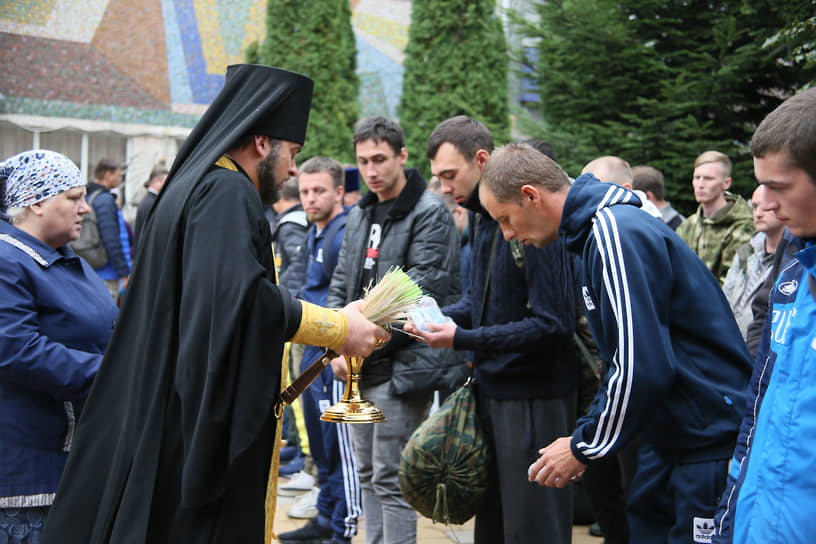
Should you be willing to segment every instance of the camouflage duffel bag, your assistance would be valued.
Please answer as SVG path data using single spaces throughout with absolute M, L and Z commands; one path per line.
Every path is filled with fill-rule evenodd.
M 491 453 L 478 418 L 473 383 L 469 381 L 446 399 L 442 406 L 417 428 L 403 450 L 400 463 L 399 476 L 401 490 L 407 501 L 420 513 L 436 522 L 462 524 L 474 516 L 487 490 L 488 468 Z

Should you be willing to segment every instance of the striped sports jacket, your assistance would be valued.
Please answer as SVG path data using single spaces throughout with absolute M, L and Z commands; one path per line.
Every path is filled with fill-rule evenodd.
M 729 457 L 737 435 L 752 367 L 751 359 L 718 281 L 685 243 L 669 227 L 640 209 L 640 200 L 632 192 L 613 184 L 601 183 L 589 173 L 578 178 L 567 195 L 559 230 L 560 236 L 580 258 L 578 276 L 580 295 L 594 336 L 607 369 L 601 387 L 587 414 L 578 421 L 571 443 L 573 453 L 584 463 L 613 454 L 635 436 L 678 460 L 702 461 Z

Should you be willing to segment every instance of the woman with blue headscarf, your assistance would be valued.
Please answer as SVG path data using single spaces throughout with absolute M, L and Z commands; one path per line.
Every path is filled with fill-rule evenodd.
M 66 157 L 53 151 L 35 150 L 18 154 L 0 163 L 0 337 L 0 544 L 37 544 L 71 445 L 74 426 L 98 368 L 117 317 L 117 309 L 104 285 L 91 268 L 71 250 L 68 243 L 78 238 L 83 215 L 90 211 L 84 197 L 86 190 L 78 168 Z

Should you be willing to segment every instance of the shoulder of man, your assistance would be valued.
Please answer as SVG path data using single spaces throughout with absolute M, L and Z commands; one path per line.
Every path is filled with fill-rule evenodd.
M 677 227 L 676 232 L 683 240 L 690 244 L 691 241 L 699 225 L 701 216 L 701 208 L 699 207 L 694 213 L 689 216 Z

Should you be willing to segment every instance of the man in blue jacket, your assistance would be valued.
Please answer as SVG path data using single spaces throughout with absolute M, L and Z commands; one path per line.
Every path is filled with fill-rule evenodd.
M 529 485 L 525 478 L 527 467 L 536 457 L 537 447 L 571 431 L 576 418 L 577 361 L 572 339 L 576 317 L 571 259 L 561 242 L 539 250 L 503 240 L 498 226 L 479 204 L 477 184 L 493 145 L 492 135 L 482 123 L 462 115 L 443 121 L 431 134 L 426 149 L 432 172 L 440 180 L 442 191 L 472 211 L 469 229 L 473 246 L 470 288 L 458 302 L 441 310 L 456 322 L 435 327 L 436 333 L 420 333 L 431 346 L 474 351 L 473 364 L 479 409 L 495 455 L 485 505 L 476 513 L 475 543 L 534 542 L 545 536 L 552 543 L 569 543 L 572 539 L 572 489 L 545 489 Z
M 349 426 L 345 423 L 320 422 L 321 412 L 341 400 L 346 386 L 341 380 L 335 380 L 333 371 L 328 366 L 302 394 L 303 412 L 312 458 L 318 470 L 319 495 L 317 499 L 318 516 L 302 527 L 279 535 L 280 544 L 314 544 L 323 540 L 338 544 L 348 544 L 357 533 L 357 524 L 361 511 L 361 496 Z M 306 276 L 301 292 L 301 300 L 325 306 L 332 274 L 337 263 L 344 235 L 347 212 L 343 205 L 344 189 L 344 170 L 340 163 L 328 157 L 314 157 L 303 163 L 297 177 L 302 206 L 310 224 L 306 234 L 304 255 Z M 301 372 L 322 355 L 323 349 L 315 346 L 305 346 L 301 364 Z
M 93 198 L 92 205 L 96 214 L 100 237 L 108 257 L 108 263 L 102 267 L 94 270 L 104 281 L 114 299 L 118 302 L 120 291 L 127 287 L 131 268 L 131 260 L 130 249 L 124 220 L 116 203 L 114 195 L 109 192 L 120 185 L 122 181 L 122 170 L 118 164 L 109 159 L 101 159 L 94 169 L 94 182 L 88 184 L 87 191 L 89 201 Z
M 560 239 L 581 258 L 578 277 L 582 302 L 602 359 L 607 367 L 603 382 L 587 414 L 579 420 L 573 436 L 560 438 L 540 450 L 541 457 L 530 466 L 529 479 L 547 487 L 564 487 L 581 474 L 588 463 L 614 454 L 637 435 L 641 441 L 637 469 L 630 487 L 627 508 L 631 542 L 710 542 L 718 499 L 724 487 L 728 461 L 734 447 L 751 368 L 750 357 L 720 286 L 704 264 L 666 224 L 641 210 L 639 197 L 623 187 L 598 181 L 591 173 L 580 176 L 571 187 L 566 174 L 557 164 L 525 145 L 509 145 L 494 152 L 484 169 L 480 189 L 481 202 L 500 225 L 507 240 L 517 239 L 542 248 Z
M 717 513 L 715 543 L 811 543 L 816 533 L 813 491 L 816 487 L 815 457 L 812 446 L 816 430 L 816 390 L 813 385 L 816 381 L 816 247 L 816 95 L 816 89 L 809 89 L 787 100 L 765 118 L 754 133 L 751 144 L 756 179 L 765 187 L 763 202 L 795 237 L 789 246 L 802 248 L 782 270 L 770 294 L 770 305 L 762 334 L 750 390 L 751 394 L 728 475 L 728 485 Z

